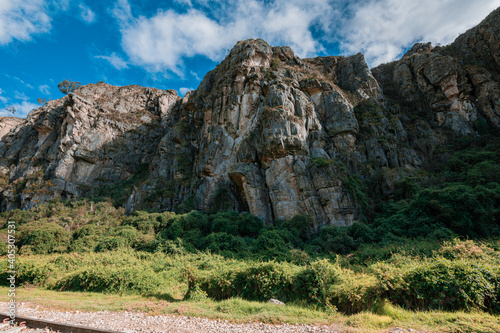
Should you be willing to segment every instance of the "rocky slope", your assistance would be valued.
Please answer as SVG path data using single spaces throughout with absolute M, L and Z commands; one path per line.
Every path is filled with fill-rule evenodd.
M 370 180 L 383 195 L 390 196 L 395 179 L 415 172 L 431 163 L 433 151 L 452 138 L 475 135 L 484 130 L 498 131 L 500 127 L 499 45 L 500 11 L 496 10 L 477 27 L 470 30 L 447 47 L 433 47 L 429 44 L 416 44 L 401 60 L 370 70 L 361 54 L 348 57 L 320 57 L 312 59 L 299 59 L 289 47 L 270 47 L 263 39 L 238 42 L 224 61 L 206 75 L 197 90 L 181 98 L 174 92 L 134 86 L 116 87 L 105 84 L 92 84 L 34 111 L 24 120 L 6 118 L 0 119 L 0 207 L 2 211 L 18 208 L 27 209 L 57 196 L 74 198 L 90 195 L 95 188 L 107 189 L 128 179 L 147 166 L 146 175 L 134 182 L 127 201 L 122 203 L 129 212 L 135 209 L 152 208 L 160 210 L 189 209 L 214 210 L 226 209 L 255 214 L 267 223 L 305 213 L 314 217 L 318 226 L 329 224 L 349 225 L 359 219 L 359 210 L 364 204 L 358 194 L 360 182 Z

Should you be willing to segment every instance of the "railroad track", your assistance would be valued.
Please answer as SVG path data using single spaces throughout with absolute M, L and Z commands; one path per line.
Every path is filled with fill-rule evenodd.
M 77 325 L 59 323 L 55 322 L 31 317 L 19 316 L 16 315 L 16 326 L 11 326 L 8 321 L 10 317 L 5 313 L 0 313 L 0 333 L 50 333 L 98 333 L 121 333 L 121 332 L 102 329 L 97 328 L 93 328 Z

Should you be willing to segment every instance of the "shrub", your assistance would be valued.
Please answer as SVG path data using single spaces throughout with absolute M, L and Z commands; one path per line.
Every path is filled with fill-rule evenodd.
M 149 213 L 142 211 L 134 211 L 133 213 L 125 218 L 122 225 L 128 225 L 132 226 L 143 233 L 148 234 L 154 233 L 158 231 L 163 221 L 163 214 L 155 213 Z
M 71 251 L 80 253 L 91 252 L 95 251 L 99 243 L 99 236 L 97 235 L 84 235 L 86 236 L 81 236 L 76 239 L 77 240 L 72 241 L 70 248 Z
M 173 216 L 169 221 L 169 225 L 161 231 L 161 237 L 164 239 L 168 239 L 173 240 L 179 238 L 184 238 L 188 232 L 198 229 L 201 234 L 208 234 L 210 227 L 210 223 L 207 215 L 197 211 L 193 211 L 185 214 L 177 215 Z
M 274 69 L 280 68 L 279 67 L 281 63 L 281 60 L 277 57 L 274 57 L 272 60 L 271 64 L 271 68 Z
M 67 231 L 62 227 L 55 223 L 45 223 L 33 223 L 22 225 L 19 229 L 19 244 L 21 248 L 25 246 L 30 246 L 33 253 L 38 254 L 46 254 L 54 252 L 61 252 L 66 250 L 70 243 L 71 237 L 71 233 Z
M 186 254 L 187 252 L 185 248 L 184 243 L 182 239 L 177 238 L 176 240 L 169 240 L 159 241 L 157 246 L 155 250 L 157 252 L 162 252 L 173 255 L 179 255 Z
M 304 241 L 308 240 L 311 236 L 315 222 L 313 218 L 306 214 L 300 214 L 295 216 L 291 219 L 287 221 L 283 222 L 283 227 L 292 231 L 295 235 L 299 237 Z
M 273 263 L 257 264 L 248 266 L 244 265 L 237 270 L 233 268 L 229 269 L 223 269 L 207 277 L 198 278 L 193 286 L 198 285 L 202 290 L 206 291 L 209 297 L 220 300 L 238 296 L 250 300 L 255 300 L 266 301 L 273 297 L 279 298 L 280 300 L 287 301 L 297 296 L 292 291 L 293 279 L 299 267 L 284 263 Z
M 112 229 L 106 234 L 99 237 L 98 242 L 94 251 L 101 252 L 120 249 L 125 248 L 132 248 L 140 245 L 144 245 L 144 238 L 142 234 L 136 229 L 130 226 L 123 226 Z
M 333 164 L 335 160 L 327 159 L 324 157 L 312 157 L 311 160 L 311 164 L 312 166 L 321 167 L 327 167 Z
M 216 253 L 220 253 L 224 251 L 229 251 L 237 253 L 241 253 L 245 251 L 246 247 L 245 240 L 241 236 L 237 236 L 231 235 L 225 232 L 221 232 L 217 233 L 212 233 L 205 238 L 206 245 L 206 249 Z
M 380 263 L 375 266 L 375 273 L 388 298 L 393 302 L 412 309 L 441 309 L 448 310 L 471 309 L 475 308 L 498 312 L 500 308 L 498 302 L 500 295 L 500 261 L 498 257 L 490 257 L 486 260 L 477 260 L 477 255 L 485 255 L 482 249 L 469 243 L 463 243 L 456 241 L 452 244 L 448 243 L 439 251 L 443 254 L 454 259 L 450 260 L 440 255 L 418 261 L 414 259 L 402 258 L 396 264 Z
M 342 254 L 346 254 L 356 249 L 358 245 L 357 241 L 349 235 L 349 228 L 343 227 L 332 226 L 328 226 L 321 229 L 317 242 L 321 245 L 323 249 L 330 252 Z
M 138 267 L 124 267 L 120 268 L 112 267 L 87 267 L 64 277 L 55 284 L 54 288 L 61 290 L 83 291 L 106 292 L 128 292 L 149 293 L 156 292 L 160 289 L 162 282 L 155 273 L 143 265 L 139 270 Z
M 241 214 L 234 212 L 219 212 L 213 215 L 211 230 L 213 232 L 225 232 L 229 234 L 237 235 L 245 237 L 255 237 L 259 234 L 260 230 L 264 228 L 262 220 L 257 217 L 250 214 Z
M 338 282 L 329 286 L 328 297 L 330 304 L 334 305 L 340 311 L 347 314 L 353 314 L 363 311 L 380 309 L 384 305 L 385 301 L 382 290 L 376 278 L 372 275 L 363 274 L 361 273 L 355 274 L 349 271 L 343 270 Z
M 290 243 L 284 238 L 282 232 L 275 230 L 264 230 L 255 241 L 253 248 L 253 252 L 267 259 L 280 258 L 285 258 L 288 252 L 292 247 Z

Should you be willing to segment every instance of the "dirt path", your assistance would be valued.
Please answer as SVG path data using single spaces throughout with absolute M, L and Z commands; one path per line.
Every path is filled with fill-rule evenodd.
M 203 318 L 169 315 L 159 315 L 153 316 L 138 312 L 112 312 L 108 311 L 88 312 L 75 311 L 75 312 L 48 310 L 39 310 L 38 307 L 34 307 L 21 303 L 18 309 L 18 314 L 22 316 L 27 316 L 64 323 L 106 329 L 121 332 L 133 333 L 140 332 L 154 333 L 163 332 L 202 333 L 216 332 L 231 333 L 241 333 L 246 332 L 250 333 L 263 332 L 275 333 L 273 332 L 294 333 L 310 332 L 319 333 L 334 333 L 348 332 L 337 325 L 324 326 L 306 325 L 296 325 L 284 324 L 276 325 L 260 323 L 254 323 L 236 324 L 221 320 L 212 320 Z M 385 331 L 394 333 L 413 332 L 418 331 L 395 328 Z M 0 308 L 2 312 L 6 312 L 6 302 L 0 302 Z
M 18 315 L 27 316 L 64 323 L 100 328 L 122 332 L 128 332 L 132 333 L 141 332 L 155 333 L 160 332 L 191 332 L 195 333 L 222 332 L 246 332 L 250 333 L 259 332 L 311 332 L 322 333 L 345 332 L 338 327 L 330 326 L 294 325 L 282 324 L 284 325 L 275 325 L 259 323 L 234 324 L 227 321 L 182 316 L 166 315 L 151 316 L 138 312 L 111 312 L 107 311 L 89 312 L 81 312 L 77 311 L 73 312 L 49 310 L 39 310 L 37 307 L 33 308 L 22 303 L 18 309 Z M 1 306 L 2 312 L 6 312 L 6 303 L 2 302 Z

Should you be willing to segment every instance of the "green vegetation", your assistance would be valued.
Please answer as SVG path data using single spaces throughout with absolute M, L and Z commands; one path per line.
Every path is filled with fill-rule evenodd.
M 488 243 L 455 240 L 442 242 L 433 232 L 432 237 L 421 241 L 406 240 L 405 246 L 399 246 L 385 238 L 377 244 L 374 239 L 378 235 L 367 224 L 358 223 L 349 228 L 330 226 L 322 228 L 318 234 L 312 233 L 313 220 L 306 215 L 300 215 L 277 226 L 265 226 L 256 216 L 231 212 L 203 213 L 195 211 L 186 214 L 137 212 L 128 216 L 108 202 L 96 203 L 92 210 L 87 202 L 54 202 L 29 211 L 16 211 L 2 214 L 8 219 L 16 221 L 19 229 L 18 239 L 21 255 L 18 265 L 19 281 L 57 290 L 90 291 L 151 294 L 164 293 L 166 287 L 175 288 L 181 283 L 188 287 L 183 294 L 188 299 L 206 297 L 217 300 L 222 300 L 236 297 L 253 301 L 264 301 L 274 296 L 286 302 L 316 306 L 326 311 L 336 309 L 344 313 L 353 313 L 380 308 L 385 300 L 409 309 L 433 309 L 466 310 L 479 309 L 494 313 L 499 313 L 498 300 L 500 296 L 500 241 L 492 240 Z M 1 251 L 6 254 L 5 243 Z
M 111 200 L 116 207 L 123 205 L 127 200 L 130 195 L 133 191 L 135 186 L 139 185 L 147 179 L 148 174 L 149 164 L 147 163 L 143 163 L 138 166 L 136 171 L 133 176 L 129 178 L 115 183 L 111 183 L 104 186 L 95 187 L 87 191 L 87 196 L 90 200 L 95 201 L 104 201 Z
M 429 257 L 410 254 L 422 251 L 422 245 L 406 246 L 407 254 L 398 253 L 381 262 L 364 267 L 350 263 L 352 258 L 362 254 L 360 250 L 347 257 L 338 256 L 334 259 L 316 259 L 307 264 L 299 265 L 285 262 L 233 259 L 210 253 L 196 253 L 174 254 L 158 251 L 154 253 L 124 249 L 99 253 L 73 253 L 42 255 L 26 255 L 18 257 L 18 280 L 24 287 L 19 292 L 20 298 L 36 304 L 67 310 L 142 310 L 157 314 L 169 313 L 244 321 L 257 320 L 269 322 L 340 324 L 362 332 L 379 330 L 395 326 L 451 332 L 496 332 L 500 327 L 497 300 L 499 296 L 500 241 L 491 241 L 488 245 L 475 242 L 456 240 L 439 244 Z M 284 308 L 266 302 L 272 296 L 287 302 Z M 378 247 L 369 251 L 380 257 L 392 250 Z M 7 272 L 7 260 L 0 262 L 1 272 Z M 6 273 L 1 273 L 1 282 L 6 285 Z M 415 309 L 430 309 L 423 312 L 409 311 Z M 457 310 L 452 313 L 442 311 L 447 310 Z
M 319 166 L 317 167 L 329 166 L 335 162 L 334 160 L 323 158 L 325 157 L 313 157 L 312 156 L 311 161 L 312 166 Z
M 281 64 L 281 60 L 277 57 L 276 57 L 272 59 L 271 66 L 272 69 L 278 69 Z

